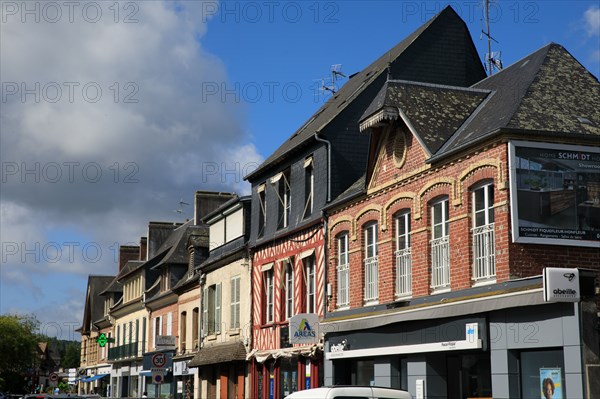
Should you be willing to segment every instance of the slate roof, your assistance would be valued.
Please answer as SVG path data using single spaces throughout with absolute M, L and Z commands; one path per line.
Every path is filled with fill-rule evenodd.
M 157 269 L 166 264 L 187 264 L 189 255 L 187 248 L 188 239 L 191 235 L 198 234 L 202 231 L 206 230 L 207 226 L 194 226 L 192 221 L 188 221 L 183 225 L 174 230 L 167 238 L 158 250 L 157 254 L 165 253 L 165 254 L 161 261 L 151 268 L 153 269 Z
M 108 285 L 114 280 L 115 276 L 107 276 L 89 275 L 88 280 L 86 298 L 84 308 L 84 315 L 81 330 L 82 333 L 90 332 L 93 328 L 93 321 L 100 319 L 104 313 L 104 300 L 99 296 L 101 292 L 105 290 Z
M 570 136 L 594 138 L 600 135 L 600 82 L 588 71 L 561 45 L 551 43 L 497 73 L 475 84 L 470 88 L 453 87 L 412 82 L 390 80 L 385 84 L 361 117 L 362 124 L 389 108 L 388 118 L 394 107 L 400 108 L 416 132 L 417 136 L 432 156 L 427 162 L 432 162 L 502 131 L 508 131 L 515 134 L 566 137 Z M 365 191 L 365 180 L 364 175 L 332 202 L 330 207 L 344 202 Z
M 347 189 L 326 206 L 325 209 L 333 208 L 337 205 L 349 200 L 362 193 L 366 192 L 366 177 L 364 174 Z
M 445 31 L 448 21 L 464 23 L 451 7 L 447 6 L 440 12 L 395 46 L 360 72 L 354 75 L 302 126 L 274 152 L 254 171 L 244 178 L 248 180 L 261 173 L 284 157 L 289 152 L 303 145 L 314 137 L 315 132 L 319 132 L 324 128 L 383 73 L 387 73 L 388 65 L 394 62 L 425 32 L 431 27 L 436 25 L 436 21 L 441 21 L 435 29 L 442 29 L 435 34 L 450 33 Z M 484 77 L 483 67 L 480 71 L 471 70 L 472 82 Z M 468 53 L 456 55 L 465 57 L 476 56 L 476 52 L 473 48 L 473 54 Z M 405 70 L 400 66 L 401 73 L 410 74 L 415 72 Z M 407 58 L 421 56 L 414 52 Z M 432 45 L 431 43 L 422 43 L 423 46 Z M 469 32 L 465 25 L 464 29 Z M 471 41 L 470 46 L 474 46 Z
M 501 129 L 524 130 L 531 134 L 537 132 L 546 135 L 554 133 L 563 136 L 600 136 L 600 85 L 597 78 L 588 71 L 562 46 L 555 43 L 551 43 L 536 51 L 496 74 L 472 86 L 474 88 L 492 90 L 493 92 L 471 118 L 438 152 L 434 159 L 468 145 L 474 141 L 488 136 Z M 589 120 L 591 124 L 582 123 L 578 117 L 583 117 Z
M 208 346 L 201 348 L 191 361 L 188 363 L 188 367 L 195 367 L 222 363 L 226 363 L 234 361 L 246 361 L 246 349 L 242 342 L 238 341 L 236 342 L 223 344 L 219 344 L 212 346 Z
M 417 137 L 420 141 L 431 154 L 435 153 L 462 124 L 488 95 L 490 90 L 473 89 L 413 82 L 389 80 L 382 88 L 361 119 L 365 119 L 387 107 L 391 107 L 396 113 L 399 108 L 404 114 L 416 132 Z

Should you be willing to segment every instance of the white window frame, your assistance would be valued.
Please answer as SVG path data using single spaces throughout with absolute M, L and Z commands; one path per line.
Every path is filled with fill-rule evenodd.
M 306 313 L 316 313 L 317 300 L 316 293 L 316 263 L 314 255 L 311 255 L 303 259 L 304 264 L 305 288 L 305 302 L 305 309 Z
M 396 297 L 410 297 L 412 294 L 412 272 L 411 225 L 411 215 L 410 211 L 402 211 L 396 215 L 394 219 L 395 227 L 395 237 L 396 249 L 395 253 L 396 263 L 396 280 L 395 291 Z
M 265 302 L 264 315 L 264 323 L 274 323 L 274 277 L 273 268 L 272 268 L 263 272 L 263 289 L 265 290 L 265 294 L 264 298 Z
M 365 250 L 365 254 L 364 265 L 365 269 L 364 288 L 364 297 L 365 303 L 374 303 L 378 302 L 378 222 L 370 222 L 364 226 Z
M 349 306 L 350 301 L 349 288 L 349 236 L 348 232 L 343 232 L 337 237 L 338 249 L 337 281 L 337 304 L 338 308 L 343 308 Z
M 290 318 L 295 315 L 294 308 L 294 266 L 292 258 L 290 258 L 283 263 L 284 267 L 284 286 L 285 294 L 284 298 L 285 304 L 284 306 L 285 310 L 285 316 L 286 320 Z
M 450 270 L 449 247 L 449 200 L 447 196 L 436 201 L 431 204 L 431 233 L 432 239 L 430 243 L 431 247 L 432 268 L 431 285 L 432 289 L 436 291 L 441 291 L 449 290 L 450 286 Z M 436 209 L 440 209 L 439 216 L 439 221 L 436 215 Z M 439 228 L 440 232 L 436 234 L 436 228 Z
M 259 208 L 259 213 L 258 218 L 259 216 L 258 231 L 258 237 L 262 237 L 265 233 L 267 221 L 267 206 L 266 197 L 265 182 L 259 186 L 258 191 Z
M 305 183 L 305 190 L 309 192 L 305 194 L 305 205 L 303 214 L 303 218 L 307 218 L 308 216 L 312 215 L 314 206 L 314 170 L 313 161 L 312 157 L 305 159 L 304 169 L 305 171 L 305 180 L 308 179 L 308 183 L 306 180 Z M 308 186 L 308 191 L 306 189 Z
M 494 210 L 494 187 L 493 182 L 486 182 L 473 188 L 472 193 L 472 206 L 473 216 L 472 239 L 473 259 L 472 280 L 479 283 L 492 283 L 496 281 L 495 253 Z M 479 193 L 483 193 L 483 207 L 478 210 L 476 197 Z M 483 214 L 483 223 L 477 221 L 477 216 Z

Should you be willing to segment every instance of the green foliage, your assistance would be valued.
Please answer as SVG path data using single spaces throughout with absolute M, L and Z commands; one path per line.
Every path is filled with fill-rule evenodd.
M 38 360 L 36 353 L 36 348 L 38 340 L 35 333 L 40 323 L 32 316 L 10 315 L 0 315 L 0 391 L 20 392 L 24 390 L 25 379 L 27 372 L 37 366 Z
M 80 356 L 81 348 L 80 343 L 76 342 L 68 342 L 62 359 L 61 365 L 64 369 L 73 368 L 78 368 L 80 365 Z

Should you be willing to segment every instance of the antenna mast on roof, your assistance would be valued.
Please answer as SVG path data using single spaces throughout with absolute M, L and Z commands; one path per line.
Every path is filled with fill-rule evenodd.
M 332 95 L 336 93 L 338 89 L 336 82 L 340 77 L 347 77 L 341 70 L 342 64 L 335 64 L 330 67 L 331 78 L 328 78 L 330 84 L 326 86 L 326 79 L 324 78 L 321 79 L 321 88 L 320 86 L 321 91 L 328 91 L 332 93 Z
M 492 40 L 497 43 L 499 42 L 491 36 L 490 29 L 489 8 L 491 0 L 484 0 L 485 24 L 486 31 L 482 28 L 480 39 L 480 41 L 484 34 L 487 38 L 488 44 L 488 50 L 485 57 L 485 67 L 488 71 L 490 75 L 492 75 L 495 67 L 499 71 L 503 68 L 501 58 L 501 52 L 491 52 L 491 44 Z

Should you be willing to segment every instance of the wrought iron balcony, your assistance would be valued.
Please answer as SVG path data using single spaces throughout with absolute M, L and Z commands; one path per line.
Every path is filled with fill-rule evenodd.
M 110 361 L 126 359 L 131 358 L 141 357 L 142 353 L 138 353 L 138 341 L 133 343 L 125 344 L 123 345 L 109 348 L 108 355 L 108 360 Z

